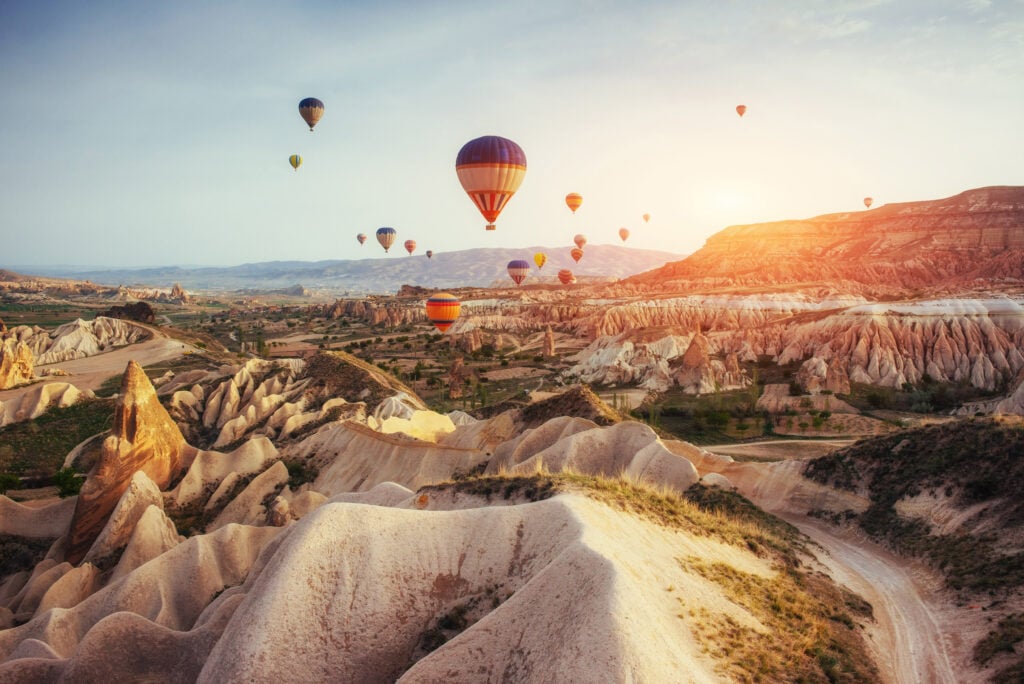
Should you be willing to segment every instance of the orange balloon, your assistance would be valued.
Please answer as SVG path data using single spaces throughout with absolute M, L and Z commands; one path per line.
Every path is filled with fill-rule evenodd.
M 622 241 L 625 242 L 628 238 L 630 234 L 629 230 L 623 227 L 619 229 L 618 233 Z
M 404 246 L 407 251 L 410 255 L 414 252 L 417 243 L 413 240 L 409 239 L 404 242 Z
M 644 223 L 649 222 L 650 218 L 650 214 L 646 213 L 644 213 L 642 219 L 643 217 Z
M 562 284 L 567 285 L 575 282 L 575 277 L 572 271 L 568 269 L 561 269 L 558 274 L 558 279 Z
M 449 293 L 443 292 L 434 295 L 427 300 L 426 305 L 426 313 L 427 317 L 435 326 L 439 330 L 443 333 L 456 321 L 459 315 L 461 307 L 460 301 L 453 295 Z
M 574 242 L 578 248 L 582 249 L 585 245 L 587 241 L 586 237 L 582 234 L 577 234 L 574 238 Z
M 573 248 L 570 253 L 574 261 L 578 263 L 584 254 L 583 250 L 579 248 Z
M 866 208 L 870 208 L 873 202 L 873 198 L 869 197 L 864 197 L 863 202 Z
M 741 104 L 736 106 L 736 110 L 737 114 L 741 117 L 746 113 L 747 107 Z
M 572 211 L 574 213 L 581 206 L 583 199 L 582 195 L 578 193 L 570 193 L 565 197 L 565 201 L 567 205 Z

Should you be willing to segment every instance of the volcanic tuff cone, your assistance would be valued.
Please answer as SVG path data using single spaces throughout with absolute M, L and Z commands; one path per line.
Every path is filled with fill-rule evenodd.
M 29 381 L 33 376 L 33 369 L 34 359 L 31 349 L 23 343 L 14 339 L 0 340 L 0 389 L 6 389 Z
M 155 390 L 142 369 L 135 361 L 130 361 L 125 372 L 115 410 L 111 435 L 104 440 L 99 461 L 88 477 L 81 491 L 67 537 L 66 560 L 74 564 L 82 560 L 130 483 L 134 472 L 142 471 L 163 491 L 180 469 L 183 450 L 187 445 L 178 427 L 158 400 Z
M 348 401 L 364 401 L 368 406 L 375 407 L 383 400 L 400 392 L 404 392 L 416 409 L 427 409 L 426 405 L 413 390 L 393 376 L 366 362 L 348 353 L 339 351 L 319 352 L 307 362 L 305 374 L 315 382 L 324 386 L 329 396 L 342 396 Z
M 808 219 L 732 226 L 710 237 L 702 248 L 688 258 L 624 281 L 657 289 L 766 285 L 785 283 L 845 283 L 848 288 L 885 292 L 927 287 L 971 284 L 977 280 L 1024 279 L 1024 187 L 999 186 L 970 190 L 946 199 L 890 204 L 872 210 L 826 215 Z

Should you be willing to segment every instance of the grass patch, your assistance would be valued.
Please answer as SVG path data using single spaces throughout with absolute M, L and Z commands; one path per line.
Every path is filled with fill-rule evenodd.
M 31 538 L 9 535 L 0 535 L 0 579 L 24 570 L 32 570 L 44 557 L 55 539 L 45 539 Z
M 52 408 L 38 418 L 13 424 L 0 428 L 0 471 L 23 477 L 49 477 L 62 467 L 65 458 L 72 449 L 87 438 L 110 429 L 114 411 L 114 402 L 108 399 L 84 399 L 74 405 L 63 408 Z

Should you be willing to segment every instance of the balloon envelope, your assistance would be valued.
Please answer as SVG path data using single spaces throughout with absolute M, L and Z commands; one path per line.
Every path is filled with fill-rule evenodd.
M 747 109 L 746 105 L 741 104 L 736 106 L 736 111 L 739 116 L 742 117 L 745 113 Z
M 433 251 L 431 250 L 427 250 L 425 253 L 428 259 L 431 259 L 433 255 Z
M 361 233 L 357 234 L 356 238 L 360 245 L 364 244 L 367 238 L 367 237 L 364 233 Z
M 574 238 L 574 242 L 578 248 L 582 249 L 585 245 L 587 241 L 586 237 L 582 234 L 577 234 Z
M 407 252 L 411 255 L 414 251 L 416 247 L 416 242 L 412 239 L 404 241 L 404 246 Z
M 457 319 L 459 315 L 461 306 L 459 300 L 450 293 L 443 292 L 434 295 L 427 300 L 426 305 L 426 313 L 427 317 L 441 332 L 445 332 Z
M 570 253 L 574 261 L 578 263 L 584 254 L 583 250 L 579 248 L 573 248 Z
M 381 227 L 376 232 L 376 237 L 378 241 L 387 253 L 390 247 L 394 242 L 397 234 L 394 228 L 388 227 Z
M 623 227 L 619 229 L 618 233 L 622 241 L 625 242 L 628 238 L 630 234 L 629 230 Z
M 544 253 L 536 253 L 534 256 L 534 261 L 540 270 L 546 262 L 547 258 Z
M 870 208 L 873 202 L 873 198 L 869 197 L 864 197 L 863 202 L 866 208 Z
M 494 230 L 497 218 L 521 184 L 526 172 L 526 157 L 521 147 L 511 140 L 497 136 L 484 136 L 467 142 L 459 151 L 456 161 L 456 171 L 463 188 L 488 222 L 486 230 Z
M 572 271 L 568 269 L 561 269 L 558 274 L 558 278 L 561 283 L 566 285 L 571 283 L 575 281 L 575 277 Z
M 509 275 L 518 287 L 525 278 L 526 278 L 529 273 L 530 267 L 527 261 L 521 260 L 513 260 L 507 263 L 507 270 Z
M 302 159 L 300 155 L 295 154 L 289 157 L 289 162 L 293 169 L 297 170 L 302 163 Z
M 583 199 L 582 195 L 574 192 L 575 193 L 570 193 L 565 197 L 565 201 L 567 205 L 572 211 L 574 213 L 581 206 Z
M 312 133 L 314 127 L 321 118 L 324 112 L 324 103 L 317 98 L 307 97 L 300 101 L 299 106 L 300 115 L 307 124 Z
M 644 223 L 649 222 L 650 218 L 650 214 L 646 213 L 644 213 L 642 219 L 643 217 Z

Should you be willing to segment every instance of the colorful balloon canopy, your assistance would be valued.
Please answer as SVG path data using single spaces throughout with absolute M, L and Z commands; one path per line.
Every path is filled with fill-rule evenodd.
M 433 255 L 433 251 L 431 250 L 426 250 L 425 254 L 428 259 L 431 259 Z
M 376 232 L 376 237 L 378 241 L 387 253 L 390 247 L 395 241 L 397 233 L 395 229 L 390 227 L 381 227 Z
M 289 157 L 289 162 L 293 169 L 297 171 L 297 170 L 302 163 L 302 157 L 296 154 Z
M 533 258 L 536 265 L 537 265 L 538 269 L 542 269 L 547 260 L 546 254 L 542 253 L 536 253 Z
M 570 253 L 574 261 L 578 263 L 584 254 L 583 250 L 577 247 L 572 249 Z
M 521 147 L 511 140 L 498 136 L 490 135 L 471 140 L 460 149 L 456 161 L 456 171 L 463 188 L 487 221 L 486 230 L 494 230 L 497 218 L 521 184 L 526 172 L 526 157 Z
M 870 208 L 871 207 L 873 202 L 873 198 L 871 197 L 864 197 L 863 202 L 866 208 Z
M 622 241 L 625 242 L 630 235 L 630 231 L 624 227 L 619 229 L 618 233 Z
M 443 292 L 434 295 L 427 300 L 426 305 L 426 313 L 427 317 L 435 326 L 439 330 L 443 333 L 456 321 L 459 315 L 461 307 L 459 300 L 450 293 Z
M 404 241 L 404 246 L 407 252 L 412 255 L 415 250 L 416 246 L 416 242 L 412 239 Z
M 575 282 L 575 277 L 572 271 L 568 269 L 561 269 L 558 274 L 558 279 L 562 284 L 567 285 Z
M 528 276 L 530 269 L 529 263 L 524 260 L 512 260 L 507 265 L 508 274 L 517 286 Z
M 574 238 L 574 242 L 578 248 L 582 249 L 586 245 L 587 241 L 586 237 L 582 234 L 577 234 Z
M 650 221 L 650 215 L 649 213 L 645 213 L 642 217 L 645 223 Z
M 747 109 L 746 105 L 741 104 L 736 106 L 736 111 L 739 116 L 742 117 L 745 113 Z
M 317 98 L 307 97 L 300 101 L 299 106 L 299 113 L 308 126 L 312 133 L 314 127 L 324 114 L 324 103 Z
M 582 195 L 578 193 L 573 192 L 566 195 L 565 200 L 566 203 L 573 213 L 581 206 L 583 199 Z
M 356 238 L 360 245 L 364 244 L 367 238 L 366 234 L 362 233 L 358 233 L 360 234 L 357 234 Z

